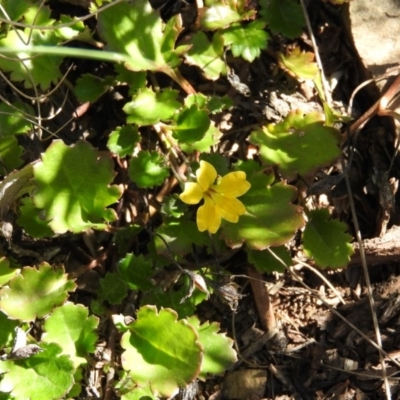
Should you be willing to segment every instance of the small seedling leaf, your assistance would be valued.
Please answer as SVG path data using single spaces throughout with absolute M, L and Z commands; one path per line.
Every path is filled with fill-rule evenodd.
M 223 31 L 222 35 L 224 39 L 225 44 L 231 47 L 232 54 L 236 57 L 241 57 L 250 62 L 253 62 L 255 58 L 259 57 L 261 53 L 267 46 L 269 37 L 268 33 L 264 30 L 266 24 L 261 20 L 257 20 L 245 25 L 239 24 L 239 23 L 231 25 L 230 27 Z
M 166 89 L 160 92 L 156 93 L 149 88 L 144 88 L 135 95 L 133 97 L 132 101 L 125 104 L 123 109 L 128 115 L 127 122 L 136 124 L 140 126 L 155 124 L 161 120 L 170 120 L 176 111 L 181 108 L 181 104 L 176 100 L 178 93 L 178 91 L 170 89 Z
M 132 156 L 136 145 L 139 141 L 140 137 L 137 126 L 130 125 L 126 125 L 122 127 L 117 127 L 110 135 L 107 144 L 109 150 L 120 157 Z
M 140 188 L 151 188 L 162 184 L 169 175 L 169 169 L 165 165 L 164 159 L 155 151 L 147 152 L 149 151 L 141 151 L 137 157 L 131 159 L 128 170 L 129 176 Z

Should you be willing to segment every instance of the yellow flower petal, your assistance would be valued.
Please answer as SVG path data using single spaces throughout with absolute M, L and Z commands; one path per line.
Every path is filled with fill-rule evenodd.
M 203 191 L 207 191 L 209 188 L 215 181 L 217 177 L 217 173 L 215 169 L 211 164 L 207 162 L 202 160 L 201 162 L 200 160 L 200 167 L 196 172 L 197 179 L 200 186 L 202 187 Z
M 198 209 L 197 214 L 197 225 L 200 232 L 207 230 L 211 233 L 216 233 L 220 226 L 221 222 L 221 216 L 217 208 L 213 202 L 210 198 L 206 197 L 203 205 Z
M 246 193 L 250 189 L 251 185 L 247 180 L 246 182 L 246 176 L 245 172 L 241 171 L 238 171 L 229 173 L 221 178 L 221 182 L 217 185 L 214 185 L 213 188 L 220 193 L 226 196 L 231 197 L 238 197 Z
M 242 202 L 235 198 L 228 198 L 221 196 L 213 196 L 218 210 L 222 218 L 226 219 L 230 222 L 237 223 L 240 215 L 245 214 L 246 210 Z
M 186 182 L 184 192 L 181 193 L 179 197 L 184 203 L 189 204 L 198 204 L 203 197 L 203 193 L 204 195 L 202 188 L 198 183 L 192 182 Z

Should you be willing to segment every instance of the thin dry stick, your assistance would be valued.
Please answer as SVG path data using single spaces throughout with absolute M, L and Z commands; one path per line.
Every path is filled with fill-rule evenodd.
M 381 335 L 378 322 L 377 316 L 375 311 L 375 307 L 370 280 L 362 239 L 359 227 L 358 220 L 356 213 L 354 201 L 353 197 L 349 178 L 347 173 L 344 174 L 347 191 L 349 195 L 349 200 L 353 222 L 355 230 L 356 238 L 359 245 L 359 250 L 361 259 L 361 263 L 363 268 L 365 281 L 366 282 L 368 297 L 375 333 L 377 343 L 379 347 L 379 355 L 380 361 L 382 368 L 382 374 L 383 376 L 386 394 L 386 398 L 389 400 L 391 399 L 391 392 L 386 370 L 386 365 L 383 352 Z M 343 169 L 344 167 L 344 163 L 342 159 Z
M 340 294 L 336 289 L 328 280 L 328 279 L 323 276 L 317 269 L 302 261 L 295 258 L 294 261 L 309 269 L 319 277 L 320 279 L 324 281 L 327 286 L 333 291 L 338 298 L 342 304 L 346 304 L 345 300 L 344 300 Z
M 300 0 L 301 5 L 305 19 L 309 35 L 314 49 L 315 57 L 318 67 L 320 71 L 322 83 L 324 89 L 326 101 L 330 107 L 332 103 L 332 98 L 325 75 L 321 59 L 319 53 L 318 48 L 312 28 L 311 24 L 305 4 L 304 0 Z

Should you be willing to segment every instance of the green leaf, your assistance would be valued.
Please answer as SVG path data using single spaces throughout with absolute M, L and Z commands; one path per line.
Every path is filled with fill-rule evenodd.
M 98 336 L 95 331 L 98 326 L 99 320 L 97 317 L 88 315 L 88 309 L 80 304 L 74 304 L 69 302 L 55 309 L 52 315 L 45 320 L 44 327 L 44 332 L 42 336 L 42 341 L 49 343 L 53 342 L 58 344 L 62 350 L 61 354 L 68 355 L 73 361 L 75 368 L 82 364 L 86 365 L 87 361 L 86 357 L 95 351 L 95 345 Z
M 202 139 L 193 143 L 188 144 L 182 143 L 180 146 L 181 150 L 189 154 L 191 154 L 196 151 L 198 151 L 202 153 L 206 153 L 210 152 L 212 146 L 217 145 L 223 133 L 216 127 L 213 121 L 210 121 L 210 125 L 209 128 Z
M 247 193 L 239 198 L 245 206 L 247 211 L 245 215 L 240 216 L 238 223 L 223 222 L 222 227 L 222 237 L 230 247 L 238 247 L 245 243 L 250 249 L 257 250 L 262 250 L 270 246 L 279 246 L 284 244 L 290 240 L 294 235 L 296 231 L 304 226 L 304 220 L 301 213 L 301 207 L 290 203 L 295 200 L 297 196 L 297 191 L 295 187 L 282 183 L 278 183 L 271 186 L 271 177 L 262 172 L 246 178 L 251 183 L 251 187 Z
M 144 306 L 150 304 L 157 306 L 159 308 L 171 308 L 178 314 L 179 318 L 184 318 L 193 315 L 196 309 L 196 306 L 202 302 L 207 298 L 207 294 L 195 288 L 188 299 L 187 296 L 191 289 L 191 284 L 189 278 L 186 276 L 181 276 L 178 281 L 177 284 L 172 286 L 167 289 L 160 287 L 153 287 L 153 289 L 143 293 L 140 304 Z
M 123 2 L 115 5 L 98 14 L 98 27 L 100 35 L 104 38 L 107 43 L 106 49 L 118 52 L 130 57 L 126 67 L 134 71 L 143 71 L 148 70 L 165 72 L 179 64 L 179 58 L 176 54 L 174 47 L 176 39 L 182 29 L 176 24 L 174 30 L 170 27 L 163 32 L 163 23 L 157 11 L 153 10 L 150 4 L 147 0 L 135 0 L 134 4 Z M 175 19 L 171 23 L 177 22 L 179 20 Z
M 9 281 L 17 274 L 20 272 L 20 269 L 14 268 L 10 268 L 10 262 L 7 258 L 3 256 L 4 257 L 0 257 L 0 286 L 4 285 Z
M 129 325 L 130 331 L 124 334 L 121 341 L 121 345 L 125 350 L 121 357 L 122 366 L 139 386 L 150 384 L 153 394 L 159 394 L 166 397 L 171 397 L 178 393 L 179 389 L 192 382 L 199 375 L 202 359 L 202 347 L 198 341 L 198 336 L 194 329 L 183 320 L 178 321 L 176 312 L 169 309 L 162 309 L 158 312 L 155 306 L 144 306 L 138 312 L 136 321 Z
M 204 32 L 200 31 L 195 33 L 187 43 L 193 45 L 185 55 L 186 62 L 190 65 L 194 65 L 200 68 L 207 79 L 214 80 L 218 79 L 221 74 L 226 75 L 226 64 L 221 58 L 224 50 L 223 48 L 224 44 L 222 39 L 216 35 L 213 37 L 212 42 L 210 42 Z
M 0 291 L 0 310 L 10 317 L 24 321 L 32 321 L 37 317 L 41 318 L 50 313 L 54 307 L 62 305 L 68 296 L 68 292 L 75 290 L 76 286 L 74 282 L 68 280 L 63 268 L 56 269 L 48 264 L 42 263 L 38 269 L 30 267 L 24 267 L 19 275 L 12 279 L 7 287 L 3 287 Z
M 11 393 L 13 399 L 48 400 L 58 400 L 64 397 L 72 387 L 74 368 L 71 360 L 65 355 L 61 355 L 61 349 L 56 343 L 44 343 L 40 346 L 44 351 L 25 359 L 16 361 L 6 361 L 0 363 L 0 373 L 4 374 L 0 383 L 0 392 Z
M 164 166 L 165 162 L 163 158 L 155 151 L 147 152 L 149 151 L 141 151 L 138 156 L 130 160 L 128 172 L 130 179 L 137 184 L 138 187 L 143 188 L 150 188 L 161 185 L 169 175 L 169 169 Z
M 137 126 L 130 125 L 126 125 L 122 127 L 117 127 L 110 135 L 107 144 L 109 150 L 120 157 L 132 156 L 137 143 L 140 141 L 140 137 Z
M 42 156 L 42 161 L 34 166 L 35 181 L 38 187 L 34 197 L 34 202 L 37 207 L 45 210 L 49 225 L 55 233 L 63 233 L 67 231 L 80 232 L 90 228 L 102 229 L 106 226 L 103 221 L 110 222 L 117 218 L 115 211 L 106 207 L 116 202 L 121 194 L 117 186 L 109 186 L 115 175 L 110 157 L 100 156 L 88 142 L 79 142 L 73 147 L 66 146 L 62 141 L 55 140 Z
M 127 120 L 128 123 L 134 123 L 140 126 L 157 124 L 161 120 L 167 120 L 171 119 L 175 112 L 182 106 L 176 99 L 178 91 L 170 89 L 165 89 L 160 92 L 156 93 L 149 88 L 144 88 L 136 94 L 131 102 L 126 103 L 123 109 L 128 115 Z
M 121 304 L 122 300 L 127 296 L 127 285 L 118 273 L 107 273 L 104 278 L 100 282 L 100 290 L 97 292 L 99 301 L 107 301 L 111 304 Z
M 285 267 L 267 250 L 260 251 L 252 250 L 247 250 L 248 260 L 259 271 L 263 273 L 281 272 L 285 272 Z M 271 251 L 276 255 L 288 266 L 292 265 L 292 259 L 289 251 L 285 246 L 281 246 L 272 248 Z
M 236 352 L 233 348 L 234 341 L 223 333 L 218 333 L 220 329 L 220 324 L 216 322 L 210 323 L 208 321 L 201 325 L 199 319 L 195 316 L 188 318 L 188 323 L 195 328 L 199 335 L 199 340 L 204 350 L 204 355 L 201 370 L 200 379 L 205 380 L 208 374 L 221 374 L 231 367 L 237 360 Z
M 318 113 L 312 113 L 305 115 L 299 110 L 294 112 L 289 113 L 285 120 L 278 124 L 270 124 L 262 130 L 254 131 L 250 137 L 250 142 L 260 147 L 259 152 L 261 159 L 266 163 L 270 165 L 276 165 L 284 177 L 291 178 L 298 174 L 303 175 L 307 175 L 324 166 L 331 164 L 341 153 L 339 146 L 341 138 L 337 129 L 323 125 L 322 116 Z
M 23 151 L 22 147 L 18 145 L 18 142 L 15 136 L 11 136 L 1 137 L 0 135 L 0 164 L 2 168 L 3 166 L 4 171 L 3 175 L 8 175 L 6 174 L 10 172 L 19 167 L 23 162 L 20 157 Z
M 127 83 L 129 87 L 129 95 L 133 95 L 137 90 L 145 87 L 147 78 L 147 71 L 131 71 L 127 69 L 123 66 L 119 64 L 114 64 L 114 68 L 117 73 L 116 79 L 121 82 Z
M 0 9 L 0 15 L 3 19 L 8 17 L 11 21 L 17 21 L 28 11 L 31 6 L 31 4 L 25 0 L 2 0 L 2 5 L 4 9 L 7 13 L 7 17 Z
M 187 205 L 180 200 L 177 193 L 165 197 L 162 203 L 161 209 L 161 213 L 167 217 L 177 218 L 181 217 L 187 213 L 188 209 Z
M 314 59 L 314 54 L 310 52 L 302 52 L 300 48 L 301 47 L 297 47 L 287 56 L 281 53 L 279 55 L 279 63 L 280 67 L 287 71 L 292 75 L 297 78 L 304 79 L 310 79 L 312 80 L 316 78 L 318 71 L 318 67 Z
M 7 346 L 11 347 L 13 343 L 15 334 L 15 328 L 19 325 L 19 321 L 9 319 L 4 313 L 0 312 L 0 323 L 2 328 L 0 331 L 0 346 L 3 348 Z
M 32 46 L 57 46 L 58 40 L 55 34 L 50 30 L 32 30 L 28 28 L 23 31 L 19 30 L 17 35 L 16 30 L 10 30 L 5 38 L 0 39 L 0 47 L 12 48 L 18 51 L 11 57 L 0 57 L 0 69 L 4 72 L 10 72 L 11 81 L 23 81 L 25 88 L 30 88 L 37 86 L 44 90 L 48 89 L 52 83 L 56 84 L 62 75 L 59 67 L 64 57 L 56 56 L 52 56 L 44 54 L 32 56 L 28 51 Z
M 174 254 L 180 255 L 182 256 L 191 252 L 193 244 L 200 246 L 205 245 L 207 237 L 202 233 L 198 231 L 197 226 L 195 222 L 181 219 L 176 220 L 171 218 L 166 221 L 156 229 L 157 234 L 161 235 L 168 245 L 169 249 L 167 249 L 165 243 L 157 235 L 154 239 L 155 246 L 158 254 L 169 254 L 169 250 Z
M 34 238 L 41 238 L 54 236 L 54 232 L 49 226 L 49 222 L 43 219 L 41 214 L 42 210 L 34 206 L 33 201 L 31 197 L 26 197 L 21 200 L 22 204 L 19 209 L 19 216 L 17 220 L 19 226 L 21 226 L 26 232 L 28 234 Z
M 183 144 L 192 144 L 201 141 L 204 137 L 210 126 L 210 119 L 207 112 L 198 108 L 197 105 L 192 105 L 189 109 L 184 109 L 177 117 L 175 121 L 176 125 L 172 127 L 168 127 L 173 130 L 173 137 Z
M 75 93 L 79 101 L 84 102 L 93 102 L 97 101 L 100 97 L 108 91 L 113 83 L 113 79 L 110 77 L 104 79 L 94 75 L 90 74 L 83 74 L 77 81 L 75 88 Z
M 10 136 L 18 134 L 22 134 L 26 133 L 32 129 L 32 124 L 25 118 L 30 118 L 25 115 L 35 115 L 35 114 L 31 106 L 22 103 L 16 102 L 9 105 L 4 103 L 0 103 L 0 137 L 5 136 Z
M 202 10 L 200 17 L 200 23 L 202 27 L 206 29 L 213 30 L 225 27 L 235 22 L 239 21 L 243 18 L 238 11 L 228 5 L 217 4 L 209 7 Z
M 295 0 L 260 0 L 260 4 L 262 8 L 261 14 L 274 34 L 281 33 L 282 35 L 293 39 L 301 35 L 305 23 L 302 9 L 300 4 Z
M 259 57 L 262 50 L 266 49 L 269 37 L 268 33 L 265 30 L 265 23 L 261 20 L 257 20 L 246 25 L 238 24 L 233 24 L 221 33 L 224 39 L 225 45 L 231 46 L 232 54 L 236 57 L 241 57 L 250 62 L 253 62 L 255 58 Z
M 133 254 L 127 254 L 126 257 L 119 261 L 117 267 L 119 273 L 125 282 L 131 290 L 148 290 L 154 287 L 151 282 L 151 279 L 154 273 L 152 265 L 153 263 L 149 260 L 145 259 L 143 255 L 136 256 Z
M 313 258 L 320 268 L 338 268 L 345 267 L 348 263 L 354 251 L 351 244 L 352 237 L 345 232 L 347 228 L 346 224 L 336 220 L 329 219 L 330 215 L 327 209 L 312 210 L 308 215 L 309 219 L 303 234 L 303 247 L 305 252 L 308 257 Z

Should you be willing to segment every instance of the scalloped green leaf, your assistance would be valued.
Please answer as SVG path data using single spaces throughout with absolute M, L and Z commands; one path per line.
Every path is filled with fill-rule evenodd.
M 146 0 L 135 0 L 133 4 L 125 2 L 119 3 L 105 10 L 98 15 L 98 28 L 100 35 L 104 38 L 107 43 L 106 49 L 118 52 L 131 58 L 126 64 L 128 69 L 135 71 L 143 71 L 147 70 L 168 72 L 173 68 L 179 65 L 180 59 L 175 48 L 175 42 L 182 29 L 179 23 L 179 19 L 175 17 L 169 21 L 165 28 L 158 12 L 152 9 L 150 3 Z
M 261 9 L 261 14 L 274 34 L 281 33 L 282 35 L 293 39 L 301 35 L 303 27 L 305 26 L 303 11 L 300 4 L 295 0 L 260 0 Z
M 100 290 L 97 291 L 98 300 L 101 301 L 107 300 L 111 304 L 121 304 L 122 300 L 127 296 L 128 291 L 127 285 L 125 281 L 121 278 L 120 274 L 116 273 L 112 273 L 108 272 L 105 276 L 100 282 Z
M 138 132 L 138 127 L 131 125 L 126 125 L 122 127 L 117 127 L 110 135 L 107 144 L 109 150 L 120 157 L 132 156 L 134 151 L 137 144 L 140 140 L 140 136 Z
M 254 250 L 247 250 L 248 260 L 259 271 L 263 273 L 281 272 L 285 272 L 285 267 L 267 250 L 258 251 Z M 289 251 L 284 245 L 279 247 L 275 247 L 271 250 L 288 266 L 292 265 L 292 259 Z
M 97 101 L 100 97 L 108 91 L 112 85 L 115 80 L 111 77 L 101 78 L 97 76 L 90 74 L 83 74 L 77 81 L 75 87 L 75 93 L 79 101 L 84 102 L 93 102 Z
M 41 215 L 41 210 L 34 205 L 31 197 L 26 197 L 21 199 L 22 204 L 19 209 L 19 216 L 17 220 L 19 226 L 24 227 L 25 232 L 34 238 L 41 238 L 54 236 L 54 232 L 49 226 L 49 221 L 44 220 Z
M 285 54 L 279 53 L 279 66 L 283 69 L 287 71 L 292 75 L 297 78 L 304 79 L 308 79 L 312 80 L 316 78 L 318 73 L 318 66 L 316 62 L 314 62 L 314 54 L 310 52 L 302 52 L 299 46 L 292 50 L 290 54 L 286 56 Z
M 19 30 L 18 33 L 14 30 L 9 31 L 6 37 L 0 39 L 0 47 L 12 48 L 18 51 L 11 57 L 0 57 L 0 69 L 4 72 L 10 72 L 11 81 L 24 82 L 25 88 L 31 88 L 35 86 L 39 86 L 44 90 L 48 89 L 52 83 L 56 84 L 62 75 L 59 67 L 64 57 L 42 54 L 33 56 L 27 51 L 33 46 L 57 46 L 58 40 L 54 32 L 50 30 L 41 30 L 28 28 L 23 31 Z
M 126 283 L 131 290 L 148 290 L 154 287 L 151 282 L 151 279 L 154 273 L 152 264 L 153 265 L 152 261 L 145 258 L 142 254 L 138 256 L 131 254 L 127 254 L 124 258 L 119 261 L 117 267 L 119 273 Z
M 271 186 L 271 179 L 272 173 L 269 177 L 262 172 L 247 177 L 247 180 L 251 183 L 251 187 L 248 192 L 239 198 L 246 208 L 246 214 L 239 217 L 238 223 L 230 223 L 223 220 L 221 236 L 231 248 L 235 248 L 241 246 L 244 242 L 250 249 L 257 250 L 262 250 L 270 246 L 279 246 L 284 244 L 292 238 L 297 230 L 303 227 L 305 222 L 301 212 L 302 208 L 291 203 L 297 198 L 297 191 L 295 187 L 282 183 L 277 183 Z
M 153 394 L 171 397 L 178 393 L 179 389 L 192 382 L 199 375 L 202 359 L 202 347 L 198 340 L 198 336 L 195 330 L 183 320 L 178 320 L 176 311 L 168 309 L 162 309 L 158 312 L 155 306 L 146 306 L 139 309 L 136 321 L 129 325 L 129 332 L 124 333 L 120 344 L 125 350 L 121 356 L 122 366 L 129 374 L 135 383 L 142 387 L 150 384 Z
M 210 125 L 209 128 L 202 139 L 198 141 L 191 143 L 182 143 L 180 146 L 183 151 L 189 154 L 191 154 L 196 151 L 198 151 L 202 153 L 206 153 L 210 152 L 211 147 L 217 144 L 223 133 L 215 126 L 214 121 L 210 121 Z
M 227 337 L 225 333 L 218 333 L 220 330 L 220 324 L 216 322 L 209 323 L 208 321 L 201 325 L 199 319 L 195 316 L 188 318 L 188 323 L 194 327 L 198 333 L 200 343 L 202 344 L 204 351 L 204 355 L 201 368 L 200 379 L 205 380 L 208 374 L 221 374 L 231 367 L 237 360 L 237 356 L 236 352 L 233 348 L 234 342 L 231 338 Z
M 99 319 L 93 315 L 89 316 L 87 308 L 80 304 L 75 304 L 68 302 L 60 307 L 56 308 L 54 312 L 45 320 L 44 327 L 44 332 L 42 336 L 42 341 L 46 343 L 54 342 L 60 346 L 62 350 L 61 354 L 69 355 L 73 362 L 76 369 L 81 364 L 87 365 L 87 356 L 95 351 L 95 346 L 98 336 L 96 332 L 99 323 Z
M 256 20 L 246 25 L 238 24 L 240 23 L 233 24 L 222 32 L 222 36 L 224 40 L 225 45 L 231 47 L 232 54 L 236 57 L 241 57 L 250 62 L 252 62 L 261 55 L 261 50 L 266 49 L 268 43 L 269 35 L 265 30 L 265 22 L 261 20 Z
M 68 292 L 75 290 L 76 286 L 74 282 L 69 280 L 63 268 L 55 268 L 46 263 L 42 263 L 37 269 L 32 267 L 25 267 L 21 270 L 21 274 L 13 278 L 8 285 L 0 290 L 0 310 L 11 318 L 23 321 L 32 321 L 37 317 L 41 318 L 50 313 L 54 307 L 62 305 L 68 297 Z
M 199 107 L 195 104 L 187 108 L 183 109 L 178 115 L 175 120 L 175 125 L 168 128 L 174 131 L 172 135 L 179 143 L 184 144 L 192 144 L 201 141 L 204 137 L 209 128 L 211 123 L 207 111 L 197 108 Z
M 130 179 L 137 184 L 138 187 L 143 188 L 150 188 L 161 185 L 169 175 L 169 169 L 165 165 L 164 158 L 159 155 L 156 151 L 141 151 L 137 157 L 131 159 L 129 165 L 128 172 Z
M 45 400 L 58 400 L 64 397 L 72 387 L 74 370 L 73 364 L 69 357 L 61 354 L 61 349 L 56 343 L 44 343 L 40 345 L 43 351 L 28 358 L 16 361 L 8 361 L 0 362 L 0 373 L 4 374 L 0 383 L 0 392 L 6 393 L 10 393 L 13 399 Z
M 195 222 L 181 219 L 173 219 L 171 218 L 164 221 L 165 222 L 156 229 L 157 234 L 162 236 L 169 248 L 166 248 L 165 242 L 156 235 L 154 239 L 155 247 L 158 254 L 169 254 L 169 252 L 182 256 L 191 252 L 193 244 L 200 246 L 204 246 L 207 242 L 207 236 L 200 232 L 199 232 Z
M 202 27 L 209 30 L 213 30 L 225 27 L 235 22 L 237 22 L 243 19 L 243 16 L 233 7 L 227 4 L 216 4 L 203 9 L 200 16 L 200 23 Z
M 27 119 L 31 115 L 35 115 L 35 113 L 30 105 L 21 103 L 20 102 L 16 102 L 9 105 L 4 103 L 0 103 L 0 136 L 12 136 L 18 134 L 23 134 L 28 132 L 32 129 L 32 125 Z
M 128 114 L 127 119 L 127 123 L 134 123 L 140 126 L 157 124 L 161 120 L 167 120 L 171 119 L 175 112 L 183 106 L 176 100 L 179 91 L 170 89 L 165 89 L 160 92 L 155 93 L 151 88 L 144 88 L 134 95 L 131 102 L 126 103 L 123 109 L 126 114 Z
M 21 166 L 23 162 L 20 157 L 23 151 L 22 147 L 18 145 L 18 142 L 15 136 L 11 136 L 1 137 L 0 135 L 0 160 L 1 168 L 4 172 L 3 175 L 8 175 L 6 174 Z
M 8 282 L 15 276 L 20 272 L 20 269 L 14 268 L 10 268 L 10 262 L 7 258 L 3 256 L 4 257 L 0 257 L 0 286 L 2 286 Z
M 345 267 L 348 263 L 354 251 L 351 244 L 352 236 L 344 232 L 347 230 L 346 224 L 334 219 L 330 219 L 330 215 L 328 209 L 319 209 L 311 211 L 308 215 L 308 221 L 303 234 L 303 247 L 307 256 L 314 259 L 317 265 L 321 268 L 338 268 Z
M 192 45 L 188 52 L 185 55 L 186 63 L 199 67 L 206 78 L 211 80 L 215 80 L 219 78 L 221 74 L 226 75 L 226 65 L 222 58 L 224 50 L 224 44 L 222 38 L 217 35 L 213 36 L 211 43 L 204 32 L 200 31 L 194 34 L 187 43 Z
M 57 233 L 63 233 L 69 230 L 73 232 L 81 232 L 89 228 L 104 229 L 106 225 L 104 221 L 111 222 L 117 219 L 115 211 L 107 207 L 117 202 L 122 193 L 116 185 L 110 185 L 115 175 L 111 158 L 106 156 L 100 156 L 94 148 L 87 142 L 79 142 L 72 147 L 66 146 L 61 140 L 55 140 L 42 156 L 42 161 L 34 166 L 35 181 L 38 189 L 34 196 L 35 206 L 44 210 L 51 229 Z
M 284 177 L 293 178 L 296 174 L 307 175 L 324 166 L 331 164 L 341 153 L 339 146 L 341 138 L 339 131 L 335 128 L 323 126 L 322 115 L 318 113 L 312 113 L 304 115 L 302 111 L 298 110 L 289 113 L 285 120 L 277 124 L 270 124 L 261 130 L 254 131 L 250 137 L 250 142 L 259 146 L 259 153 L 262 160 L 269 165 L 277 166 Z
M 173 285 L 167 289 L 159 286 L 153 287 L 152 290 L 143 293 L 140 304 L 144 306 L 150 304 L 157 306 L 159 308 L 171 308 L 178 314 L 179 318 L 184 318 L 193 314 L 196 310 L 196 306 L 202 302 L 207 298 L 207 294 L 195 288 L 188 298 L 192 283 L 191 283 L 187 275 L 181 275 L 176 285 Z
M 11 347 L 14 341 L 15 333 L 15 328 L 19 325 L 19 321 L 9 319 L 4 313 L 0 312 L 0 324 L 1 328 L 0 333 L 0 346 L 3 348 L 7 346 Z

